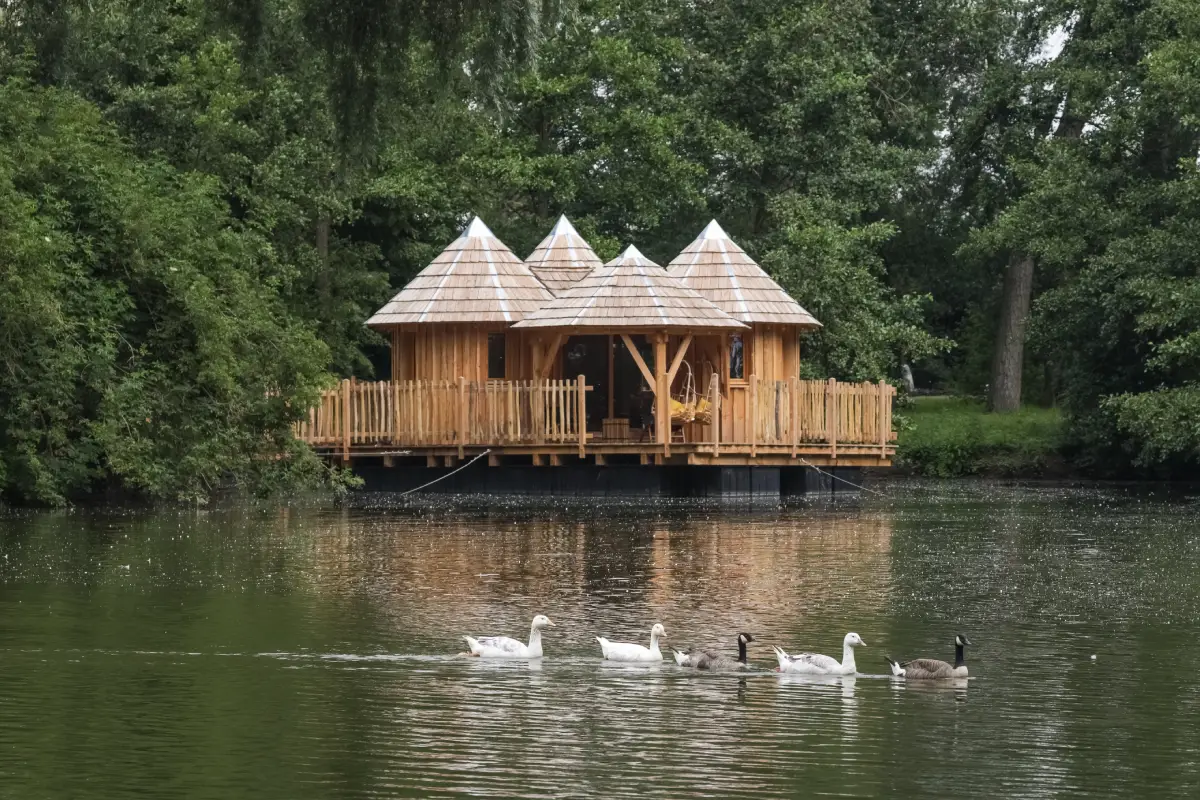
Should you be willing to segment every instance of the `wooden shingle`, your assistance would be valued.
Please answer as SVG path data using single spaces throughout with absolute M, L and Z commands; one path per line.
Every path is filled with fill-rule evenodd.
M 479 218 L 475 217 L 460 236 L 366 322 L 369 327 L 438 323 L 489 322 L 511 323 L 519 321 L 552 299 L 552 295 L 529 270 L 487 227 Z
M 514 327 L 519 328 L 584 328 L 613 331 L 623 330 L 708 329 L 742 329 L 746 327 L 671 276 L 662 268 L 642 255 L 635 247 L 630 246 L 616 259 L 592 270 L 581 280 Z
M 685 285 L 695 290 L 731 316 L 748 325 L 760 324 L 793 325 L 817 329 L 822 325 L 791 297 L 739 246 L 729 238 L 714 219 L 688 247 L 668 265 L 668 272 Z
M 556 296 L 580 281 L 593 269 L 603 264 L 586 241 L 578 233 L 566 216 L 562 215 L 549 234 L 524 261 L 537 278 Z

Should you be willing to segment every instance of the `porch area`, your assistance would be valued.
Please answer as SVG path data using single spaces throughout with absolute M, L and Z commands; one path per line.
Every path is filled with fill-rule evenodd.
M 613 463 L 784 466 L 806 463 L 817 466 L 889 466 L 895 450 L 892 416 L 893 387 L 885 383 L 846 383 L 796 379 L 764 381 L 752 374 L 744 383 L 723 386 L 714 371 L 694 394 L 654 403 L 644 419 L 588 416 L 589 395 L 597 391 L 581 374 L 573 379 L 458 381 L 346 381 L 323 393 L 320 404 L 295 428 L 295 435 L 322 453 L 349 462 L 357 458 L 424 459 L 428 466 L 450 466 L 488 450 L 488 464 L 523 463 L 557 467 L 568 460 L 594 459 L 597 464 Z M 660 431 L 655 423 L 658 417 L 669 418 L 670 424 Z

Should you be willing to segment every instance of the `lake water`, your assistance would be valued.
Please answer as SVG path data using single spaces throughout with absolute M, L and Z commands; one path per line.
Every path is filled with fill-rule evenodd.
M 622 507 L 476 511 L 378 507 L 231 508 L 169 513 L 64 512 L 0 516 L 0 798 L 349 798 L 465 795 L 499 797 L 761 798 L 829 795 L 943 797 L 1200 796 L 1200 572 L 1200 504 L 1194 495 L 1114 488 L 896 482 L 881 497 L 770 511 Z M 739 630 L 755 636 L 748 674 L 699 674 L 676 666 L 624 667 L 601 662 L 594 635 L 644 642 L 653 621 L 665 624 L 669 645 L 734 647 Z M 525 635 L 535 612 L 553 618 L 542 663 L 490 663 L 459 657 L 462 633 Z M 851 629 L 865 638 L 857 678 L 816 680 L 776 674 L 770 644 L 840 656 L 840 639 Z M 954 633 L 971 637 L 969 683 L 908 686 L 886 678 L 883 656 L 952 658 Z

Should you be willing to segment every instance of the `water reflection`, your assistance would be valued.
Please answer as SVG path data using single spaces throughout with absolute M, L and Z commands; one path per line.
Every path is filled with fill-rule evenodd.
M 14 796 L 122 797 L 144 792 L 218 798 L 250 793 L 263 798 L 470 795 L 655 797 L 940 796 L 950 787 L 963 796 L 1167 795 L 1200 782 L 1200 698 L 1185 668 L 1200 655 L 1193 629 L 1200 617 L 1198 508 L 1099 491 L 917 483 L 861 505 L 748 514 L 705 511 L 399 511 L 215 509 L 201 513 L 35 516 L 0 527 L 0 745 L 8 756 L 3 781 Z M 959 629 L 971 634 L 971 681 L 897 681 L 884 675 L 883 653 L 944 654 Z M 856 653 L 861 676 L 776 674 L 770 646 L 830 653 L 851 629 L 871 645 Z M 547 613 L 558 626 L 544 632 L 544 661 L 493 661 L 456 657 L 468 632 L 526 637 L 535 613 Z M 666 648 L 716 647 L 733 655 L 739 630 L 753 633 L 749 671 L 722 675 L 676 667 Z M 664 664 L 602 662 L 595 635 L 641 642 L 654 621 L 667 627 Z

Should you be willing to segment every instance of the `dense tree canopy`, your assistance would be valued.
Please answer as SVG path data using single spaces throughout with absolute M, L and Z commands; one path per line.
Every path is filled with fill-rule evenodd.
M 1188 0 L 924 0 L 917 2 L 774 0 L 454 0 L 252 0 L 13 1 L 0 9 L 0 493 L 10 499 L 51 503 L 112 484 L 162 497 L 201 497 L 230 480 L 257 487 L 317 478 L 322 472 L 286 431 L 328 376 L 370 376 L 384 349 L 361 322 L 478 213 L 522 255 L 564 210 L 605 257 L 631 241 L 665 263 L 713 216 L 827 327 L 805 341 L 805 371 L 848 379 L 894 378 L 907 361 L 925 382 L 972 393 L 990 392 L 996 409 L 1023 402 L 1061 403 L 1068 412 L 1079 461 L 1099 469 L 1181 475 L 1200 466 L 1200 175 L 1200 10 Z M 283 446 L 289 458 L 263 458 Z

